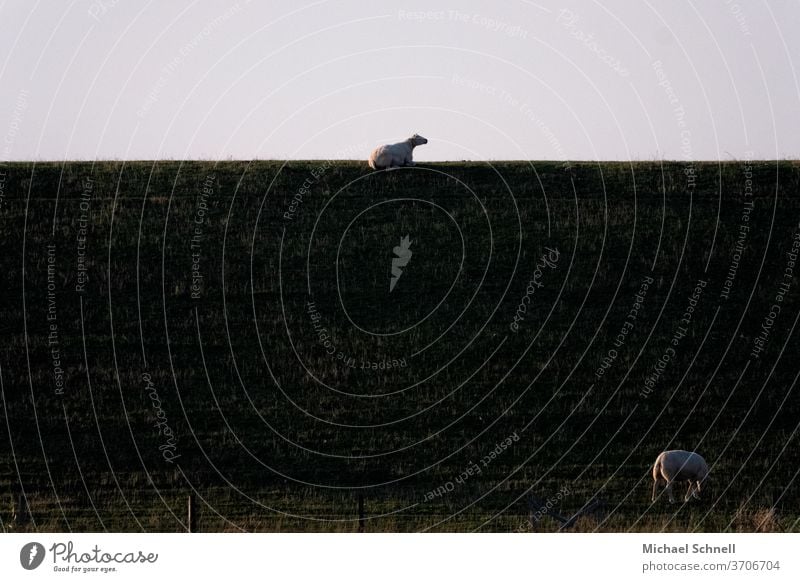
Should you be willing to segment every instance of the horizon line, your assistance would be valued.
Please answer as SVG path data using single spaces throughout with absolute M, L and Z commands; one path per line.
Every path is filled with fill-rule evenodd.
M 428 160 L 417 162 L 411 167 L 424 166 L 428 164 L 454 164 L 473 163 L 477 164 L 492 163 L 574 163 L 578 164 L 597 163 L 659 163 L 714 164 L 753 162 L 800 162 L 800 158 L 695 159 L 691 160 L 674 158 L 646 159 L 528 159 L 519 158 L 497 159 Z M 367 163 L 367 159 L 355 158 L 195 158 L 134 158 L 130 159 L 116 158 L 106 158 L 84 159 L 79 158 L 61 159 L 22 159 L 0 160 L 0 166 L 9 164 L 24 163 L 92 163 L 115 162 L 137 163 L 146 162 L 154 163 L 161 162 L 209 162 L 219 163 L 242 162 L 318 162 L 325 161 L 338 162 Z

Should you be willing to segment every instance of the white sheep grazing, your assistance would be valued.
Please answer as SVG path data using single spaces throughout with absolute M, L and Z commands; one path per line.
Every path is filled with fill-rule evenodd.
M 683 450 L 670 450 L 659 454 L 653 467 L 652 474 L 654 479 L 652 501 L 656 501 L 657 487 L 660 481 L 665 481 L 670 502 L 674 502 L 672 487 L 674 482 L 689 481 L 689 487 L 684 500 L 688 502 L 691 496 L 700 500 L 701 485 L 708 479 L 709 469 L 703 457 L 696 453 Z
M 378 170 L 403 166 L 411 166 L 415 165 L 412 159 L 413 149 L 417 146 L 428 143 L 427 139 L 415 133 L 414 135 L 402 142 L 384 145 L 378 147 L 373 150 L 368 161 L 370 168 Z

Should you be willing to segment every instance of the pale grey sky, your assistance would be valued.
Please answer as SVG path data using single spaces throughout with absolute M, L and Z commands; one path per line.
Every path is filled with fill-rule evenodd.
M 665 159 L 800 158 L 800 1 L 540 1 L 293 1 L 252 2 L 92 0 L 58 1 L 8 0 L 0 3 L 0 160 L 39 159 L 139 159 L 366 158 L 371 147 L 419 132 L 431 141 L 414 153 L 417 161 L 476 159 Z

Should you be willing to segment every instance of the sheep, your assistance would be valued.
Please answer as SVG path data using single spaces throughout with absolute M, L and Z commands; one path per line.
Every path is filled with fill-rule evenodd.
M 427 139 L 415 133 L 414 135 L 402 142 L 384 145 L 378 147 L 373 150 L 369 158 L 368 163 L 373 170 L 390 169 L 402 166 L 415 166 L 412 157 L 413 149 L 417 146 L 428 143 Z
M 688 481 L 690 485 L 683 501 L 688 502 L 690 498 L 700 499 L 701 485 L 706 483 L 709 473 L 709 468 L 702 456 L 694 452 L 682 450 L 672 450 L 659 453 L 652 470 L 654 482 L 653 486 L 652 501 L 656 501 L 657 487 L 660 481 L 665 481 L 670 503 L 674 502 L 672 486 L 675 481 Z

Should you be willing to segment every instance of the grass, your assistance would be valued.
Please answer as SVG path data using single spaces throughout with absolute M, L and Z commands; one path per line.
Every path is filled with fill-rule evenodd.
M 528 495 L 546 499 L 567 488 L 557 510 L 569 516 L 594 497 L 605 501 L 605 513 L 579 518 L 577 531 L 798 531 L 797 434 L 800 399 L 795 384 L 799 282 L 794 271 L 784 278 L 800 215 L 800 165 L 796 162 L 658 163 L 437 163 L 373 175 L 362 162 L 188 162 L 10 163 L 0 167 L 0 248 L 5 279 L 0 305 L 2 405 L 0 420 L 0 527 L 12 531 L 15 494 L 22 487 L 33 519 L 24 529 L 48 531 L 179 531 L 185 528 L 186 498 L 196 492 L 202 531 L 356 531 L 358 495 L 365 499 L 367 531 L 525 531 Z M 649 471 L 658 452 L 670 448 L 696 449 L 712 464 L 712 484 L 703 501 L 671 506 L 663 498 L 651 504 Z M 413 255 L 390 294 L 392 250 L 408 234 Z M 531 280 L 539 281 L 516 332 L 510 329 Z M 535 270 L 547 248 L 559 250 L 556 264 Z M 646 278 L 652 278 L 635 319 L 628 317 Z M 650 393 L 643 389 L 666 353 L 669 357 Z M 766 320 L 769 330 L 762 354 L 752 350 Z M 689 301 L 699 279 L 707 283 L 694 305 Z M 554 530 L 558 523 L 545 516 L 537 528 Z M 784 283 L 777 316 L 768 316 Z M 492 455 L 498 444 L 514 435 L 511 445 Z M 56 368 L 62 369 L 63 392 L 55 385 Z

